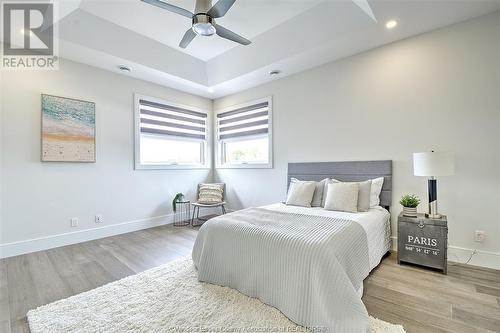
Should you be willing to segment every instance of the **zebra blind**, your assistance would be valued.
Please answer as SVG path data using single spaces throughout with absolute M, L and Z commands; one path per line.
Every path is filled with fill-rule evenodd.
M 217 114 L 218 139 L 221 140 L 235 138 L 241 138 L 245 137 L 265 134 L 269 134 L 269 103 L 268 101 L 224 112 Z
M 206 113 L 199 112 L 165 104 L 139 99 L 140 115 L 140 130 L 141 134 L 150 134 L 164 136 L 171 136 L 202 140 L 206 140 L 207 117 Z

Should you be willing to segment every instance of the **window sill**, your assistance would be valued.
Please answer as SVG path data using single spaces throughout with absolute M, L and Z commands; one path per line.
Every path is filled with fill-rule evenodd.
M 171 164 L 173 165 L 135 165 L 135 170 L 209 170 L 212 168 L 208 165 L 177 165 Z
M 260 164 L 254 164 L 248 163 L 246 164 L 232 164 L 218 165 L 217 164 L 216 169 L 272 169 L 273 167 L 272 163 Z

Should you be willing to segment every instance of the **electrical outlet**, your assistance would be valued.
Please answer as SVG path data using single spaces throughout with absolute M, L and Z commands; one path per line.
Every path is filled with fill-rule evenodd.
M 76 217 L 70 219 L 71 225 L 71 227 L 77 227 L 79 223 L 79 219 Z
M 476 230 L 475 233 L 475 241 L 478 242 L 483 242 L 485 240 L 486 236 L 485 232 L 480 230 Z
M 103 223 L 103 216 L 99 214 L 95 215 L 95 223 L 100 224 L 98 223 Z

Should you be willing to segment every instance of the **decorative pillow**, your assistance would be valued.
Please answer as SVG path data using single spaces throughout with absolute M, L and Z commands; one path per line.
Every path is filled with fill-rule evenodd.
M 221 203 L 223 199 L 223 194 L 224 184 L 220 183 L 209 184 L 205 183 L 199 185 L 199 191 L 198 202 L 204 204 L 214 204 Z
M 360 212 L 364 212 L 368 211 L 370 207 L 371 191 L 371 187 L 372 181 L 370 180 L 366 180 L 368 181 L 359 182 L 358 203 L 357 208 L 359 213 Z
M 326 183 L 328 179 L 326 178 L 318 182 L 315 182 L 316 187 L 315 190 L 311 204 L 312 207 L 320 207 L 322 206 L 323 198 L 325 194 L 324 190 L 325 188 Z
M 332 183 L 328 184 L 327 192 L 326 194 L 325 209 L 330 210 L 350 212 L 357 212 L 358 201 L 359 183 L 344 183 L 340 182 L 338 183 Z
M 328 185 L 332 183 L 340 183 L 340 181 L 335 179 L 326 179 L 326 181 L 324 185 L 324 189 L 322 198 L 321 207 L 324 207 L 325 205 L 327 193 Z
M 384 178 L 385 177 L 381 177 L 373 179 L 372 178 L 371 185 L 370 204 L 370 208 L 378 206 L 380 203 L 380 199 L 379 197 L 383 186 Z
M 311 207 L 311 202 L 313 198 L 314 192 L 316 188 L 316 182 L 301 181 L 295 180 L 296 181 L 291 181 L 290 186 L 287 197 L 286 204 L 289 205 L 302 206 L 307 207 Z

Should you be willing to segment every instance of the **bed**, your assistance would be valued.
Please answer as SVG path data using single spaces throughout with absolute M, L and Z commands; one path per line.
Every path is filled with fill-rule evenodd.
M 366 309 L 361 300 L 364 280 L 391 247 L 388 209 L 391 204 L 392 178 L 392 161 L 357 161 L 344 162 L 288 163 L 288 185 L 292 177 L 299 179 L 320 181 L 325 178 L 334 178 L 341 181 L 361 181 L 384 176 L 384 183 L 380 196 L 380 205 L 362 213 L 349 213 L 326 210 L 322 208 L 310 208 L 289 206 L 279 203 L 256 208 L 248 208 L 212 219 L 200 228 L 193 250 L 193 261 L 198 271 L 198 280 L 236 289 L 249 296 L 258 298 L 265 303 L 275 307 L 296 323 L 316 331 L 341 332 L 368 332 L 368 317 Z

